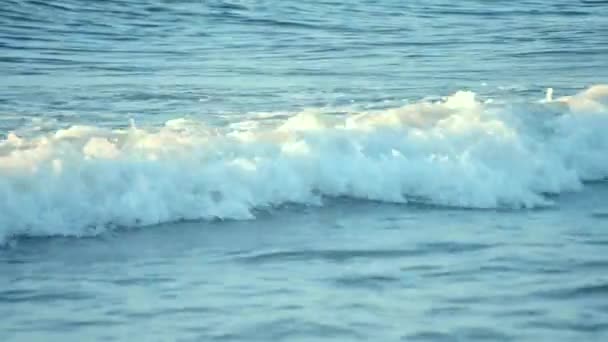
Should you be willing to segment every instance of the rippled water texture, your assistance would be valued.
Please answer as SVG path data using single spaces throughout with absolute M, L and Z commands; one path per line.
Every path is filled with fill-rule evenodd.
M 338 1 L 0 0 L 0 316 L 0 341 L 564 341 L 608 341 L 608 2 L 599 0 L 511 1 Z
M 491 93 L 502 87 L 518 94 L 538 96 L 546 87 L 555 87 L 569 93 L 594 83 L 606 83 L 608 26 L 605 20 L 608 10 L 603 1 L 495 1 L 490 5 L 483 1 L 358 1 L 354 3 L 338 1 L 89 1 L 29 1 L 3 0 L 0 18 L 2 86 L 1 111 L 17 117 L 0 123 L 6 128 L 14 128 L 30 117 L 54 118 L 63 123 L 96 121 L 105 124 L 125 124 L 127 115 L 135 116 L 138 120 L 155 121 L 186 115 L 209 118 L 210 114 L 273 110 L 287 111 L 309 106 L 340 105 L 355 102 L 368 105 L 380 102 L 443 95 L 465 88 Z

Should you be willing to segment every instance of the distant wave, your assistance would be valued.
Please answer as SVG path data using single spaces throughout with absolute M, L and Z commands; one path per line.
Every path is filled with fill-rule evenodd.
M 77 236 L 94 234 L 112 227 L 133 227 L 181 220 L 204 219 L 254 219 L 253 211 L 289 203 L 321 206 L 325 197 L 343 196 L 357 199 L 404 203 L 411 201 L 470 208 L 528 208 L 553 205 L 547 195 L 580 190 L 584 182 L 608 178 L 608 86 L 599 84 L 573 96 L 554 99 L 550 91 L 545 101 L 523 105 L 480 102 L 472 92 L 461 91 L 438 102 L 420 102 L 384 111 L 330 115 L 312 110 L 286 117 L 280 115 L 271 123 L 254 118 L 225 128 L 207 127 L 205 123 L 181 119 L 171 120 L 161 128 L 112 130 L 91 126 L 74 126 L 49 133 L 10 132 L 0 143 L 0 239 L 20 235 L 37 236 L 58 235 Z

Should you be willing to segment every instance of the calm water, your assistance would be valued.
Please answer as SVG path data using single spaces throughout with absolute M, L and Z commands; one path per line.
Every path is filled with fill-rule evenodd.
M 356 1 L 168 1 L 0 0 L 0 305 L 2 341 L 213 341 L 400 341 L 602 341 L 608 338 L 608 88 L 608 35 L 608 3 L 604 1 Z

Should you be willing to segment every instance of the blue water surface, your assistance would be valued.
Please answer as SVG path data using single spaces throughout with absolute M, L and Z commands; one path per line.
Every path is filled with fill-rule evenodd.
M 575 192 L 547 195 L 555 204 L 544 208 L 503 208 L 473 209 L 420 203 L 394 204 L 341 197 L 324 199 L 322 207 L 284 203 L 255 212 L 255 219 L 167 222 L 145 227 L 116 227 L 90 237 L 16 234 L 0 247 L 0 341 L 502 341 L 603 341 L 608 339 L 608 186 L 598 179 Z M 302 110 L 381 110 L 470 89 L 483 98 L 514 104 L 538 102 L 549 86 L 562 95 L 571 95 L 591 85 L 608 82 L 608 2 L 599 0 L 459 1 L 207 0 L 0 0 L 0 139 L 7 139 L 11 131 L 35 137 L 76 125 L 121 129 L 133 124 L 152 129 L 174 118 L 187 118 L 221 129 L 259 112 L 287 118 Z M 7 208 L 12 198 L 0 190 L 0 208 Z

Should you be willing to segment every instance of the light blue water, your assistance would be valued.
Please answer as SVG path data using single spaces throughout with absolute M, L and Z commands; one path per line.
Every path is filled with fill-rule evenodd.
M 1 0 L 0 5 L 0 293 L 0 341 L 135 341 L 358 341 L 601 341 L 608 338 L 608 113 L 608 88 L 597 84 L 608 83 L 608 3 L 604 1 L 337 1 Z

